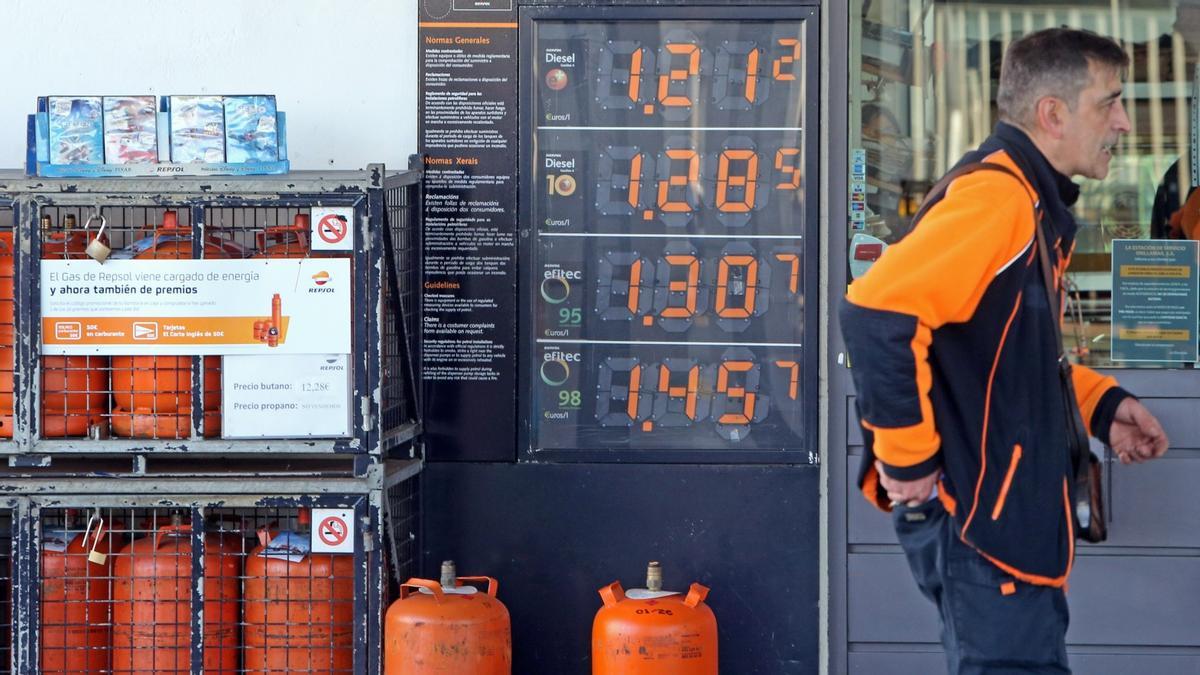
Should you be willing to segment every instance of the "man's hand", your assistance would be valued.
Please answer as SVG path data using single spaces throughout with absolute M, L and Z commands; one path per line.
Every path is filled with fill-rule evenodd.
M 904 504 L 911 507 L 919 506 L 929 499 L 940 475 L 940 470 L 936 470 L 925 477 L 910 481 L 899 480 L 889 477 L 884 471 L 882 463 L 877 460 L 874 465 L 879 475 L 880 483 L 893 503 Z
M 1131 396 L 1121 402 L 1116 410 L 1109 434 L 1110 446 L 1123 464 L 1138 463 L 1163 456 L 1168 447 L 1168 438 L 1158 421 L 1150 411 L 1139 401 Z

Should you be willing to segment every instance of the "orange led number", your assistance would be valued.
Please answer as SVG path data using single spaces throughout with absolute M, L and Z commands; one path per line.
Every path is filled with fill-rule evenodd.
M 773 76 L 776 81 L 794 81 L 796 78 L 795 74 L 791 69 L 791 65 L 801 58 L 801 49 L 800 40 L 793 38 L 783 38 L 778 41 L 780 46 L 788 47 L 792 47 L 792 53 L 778 58 L 773 61 Z M 788 71 L 784 73 L 783 66 L 785 65 L 789 66 Z
M 793 361 L 786 361 L 783 360 L 774 362 L 776 366 L 786 370 L 790 370 L 789 398 L 796 401 L 798 394 L 798 380 L 799 366 L 797 362 Z
M 800 150 L 796 148 L 782 148 L 777 151 L 775 159 L 775 168 L 787 174 L 790 174 L 790 181 L 786 180 L 777 184 L 776 189 L 794 190 L 800 187 L 802 175 L 800 170 L 795 164 L 794 158 L 798 157 Z
M 635 208 L 638 206 L 640 194 L 640 182 L 642 163 L 642 153 L 637 153 L 631 160 L 629 180 L 629 185 L 628 202 L 630 206 Z
M 776 258 L 782 262 L 790 263 L 790 271 L 789 288 L 792 293 L 798 293 L 799 255 L 792 253 L 776 254 Z
M 636 104 L 640 88 L 642 73 L 643 48 L 638 48 L 631 54 L 631 60 L 629 84 L 627 93 L 630 100 Z
M 754 207 L 755 198 L 758 157 L 754 151 L 745 149 L 737 150 L 727 149 L 722 151 L 719 158 L 716 197 L 717 210 L 733 213 L 747 213 Z M 730 176 L 730 161 L 747 161 L 745 175 Z M 743 200 L 731 202 L 728 198 L 728 191 L 731 186 L 743 189 Z
M 754 366 L 753 362 L 747 361 L 727 361 L 721 364 L 718 373 L 717 392 L 726 394 L 730 400 L 741 398 L 743 403 L 741 413 L 723 413 L 718 420 L 718 424 L 750 424 L 752 420 L 756 397 L 755 393 L 745 391 L 744 387 L 729 387 L 729 373 L 750 371 Z
M 632 315 L 636 315 L 638 310 L 641 288 L 640 289 L 641 279 L 642 259 L 637 259 L 631 264 L 627 307 Z
M 687 107 L 692 105 L 691 99 L 685 95 L 669 95 L 670 84 L 675 81 L 685 81 L 689 78 L 699 74 L 701 52 L 698 46 L 693 44 L 669 43 L 663 46 L 670 54 L 689 57 L 686 70 L 682 69 L 669 69 L 668 73 L 659 75 L 658 90 L 658 99 L 664 106 Z
M 747 102 L 753 104 L 755 99 L 758 75 L 757 73 L 759 58 L 759 49 L 752 49 L 747 56 L 747 61 L 746 80 L 744 96 Z
M 685 387 L 678 386 L 674 387 L 670 386 L 671 370 L 663 363 L 659 368 L 658 391 L 672 398 L 685 397 L 685 414 L 690 419 L 695 420 L 698 394 L 699 366 L 694 366 L 688 370 L 687 383 Z
M 660 315 L 664 318 L 689 318 L 695 314 L 700 270 L 700 264 L 696 256 L 688 254 L 681 254 L 677 255 L 668 255 L 664 258 L 668 266 L 673 267 L 679 266 L 687 268 L 687 281 L 673 281 L 668 274 L 668 292 L 686 291 L 684 306 L 665 307 Z
M 637 420 L 638 413 L 639 392 L 641 379 L 642 365 L 637 363 L 630 371 L 629 390 L 626 412 L 631 420 Z
M 696 151 L 691 149 L 669 149 L 664 152 L 669 160 L 679 160 L 688 162 L 687 172 L 683 175 L 677 175 L 671 172 L 666 180 L 658 180 L 657 207 L 664 212 L 673 213 L 690 212 L 692 209 L 685 199 L 677 200 L 670 199 L 670 189 L 687 186 L 698 181 L 699 175 L 699 157 Z
M 721 258 L 718 266 L 717 293 L 715 304 L 715 311 L 719 317 L 736 319 L 749 318 L 754 311 L 757 282 L 758 262 L 753 256 L 745 255 L 726 255 Z M 727 307 L 727 299 L 729 271 L 731 266 L 746 267 L 746 288 L 741 307 Z

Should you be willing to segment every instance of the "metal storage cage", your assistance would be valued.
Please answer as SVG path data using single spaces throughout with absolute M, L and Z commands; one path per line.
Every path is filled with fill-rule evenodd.
M 91 489 L 95 494 L 46 494 L 18 499 L 14 512 L 0 512 L 0 527 L 18 522 L 14 539 L 23 541 L 27 554 L 18 562 L 22 581 L 8 607 L 16 620 L 3 668 L 11 661 L 15 673 L 186 673 L 203 671 L 207 673 L 377 673 L 385 595 L 382 505 L 378 488 L 361 491 L 366 484 L 380 485 L 378 472 L 369 480 L 327 481 L 314 493 L 314 481 L 277 480 L 274 485 L 293 492 L 253 494 L 262 484 L 246 481 L 209 482 L 205 497 L 169 494 L 170 489 L 200 487 L 189 483 L 145 485 L 145 480 L 66 482 L 68 489 Z M 323 554 L 304 551 L 311 530 L 323 526 L 305 517 L 315 508 L 343 509 L 349 516 L 353 554 Z M 127 491 L 136 483 L 143 494 L 113 495 L 97 491 Z
M 22 337 L 4 342 L 8 352 L 0 352 L 0 436 L 12 439 L 0 447 L 10 466 L 39 467 L 81 456 L 108 455 L 113 463 L 98 469 L 118 473 L 151 471 L 151 462 L 168 466 L 171 454 L 237 456 L 248 463 L 269 453 L 278 459 L 321 456 L 360 475 L 368 464 L 384 456 L 416 457 L 413 441 L 419 431 L 412 363 L 416 278 L 415 230 L 419 228 L 419 172 L 385 175 L 383 166 L 373 165 L 364 171 L 298 172 L 282 176 L 99 180 L 50 180 L 0 173 L 0 331 Z M 201 259 L 255 257 L 342 257 L 351 259 L 352 292 L 350 433 L 340 438 L 222 438 L 221 356 L 43 356 L 39 272 L 43 259 L 88 259 L 83 249 L 97 237 L 101 216 L 108 247 L 139 259 Z M 319 206 L 352 208 L 353 253 L 311 253 L 306 241 L 311 211 Z M 12 360 L 11 417 L 4 411 L 6 360 Z
M 0 673 L 135 673 L 379 672 L 383 617 L 388 590 L 417 571 L 417 478 L 421 470 L 419 410 L 412 367 L 419 266 L 420 172 L 386 173 L 381 165 L 363 171 L 299 172 L 282 176 L 50 181 L 0 172 L 0 457 L 0 478 L 7 491 L 0 505 Z M 351 286 L 349 433 L 340 437 L 223 438 L 222 356 L 61 355 L 42 352 L 41 267 L 46 259 L 87 260 L 84 250 L 97 236 L 102 216 L 106 245 L 137 259 L 286 258 L 346 258 Z M 328 554 L 299 551 L 320 525 L 304 515 L 314 508 L 346 509 L 355 530 L 352 553 Z M 350 208 L 355 247 L 344 253 L 312 252 L 307 241 L 315 208 Z

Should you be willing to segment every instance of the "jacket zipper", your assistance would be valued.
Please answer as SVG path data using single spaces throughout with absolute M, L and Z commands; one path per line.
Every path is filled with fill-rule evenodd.
M 991 516 L 992 520 L 996 521 L 1000 516 L 1005 504 L 1017 466 L 1022 456 L 1022 446 L 1018 444 L 1013 447 L 1011 460 L 996 503 Z

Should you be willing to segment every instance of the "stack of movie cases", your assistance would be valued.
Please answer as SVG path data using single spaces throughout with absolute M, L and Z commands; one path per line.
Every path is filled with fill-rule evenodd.
M 285 113 L 279 112 L 273 95 L 176 95 L 159 98 L 152 95 L 118 96 L 64 96 L 39 97 L 37 113 L 29 117 L 27 174 L 51 177 L 95 177 L 118 176 L 279 174 L 287 172 Z

